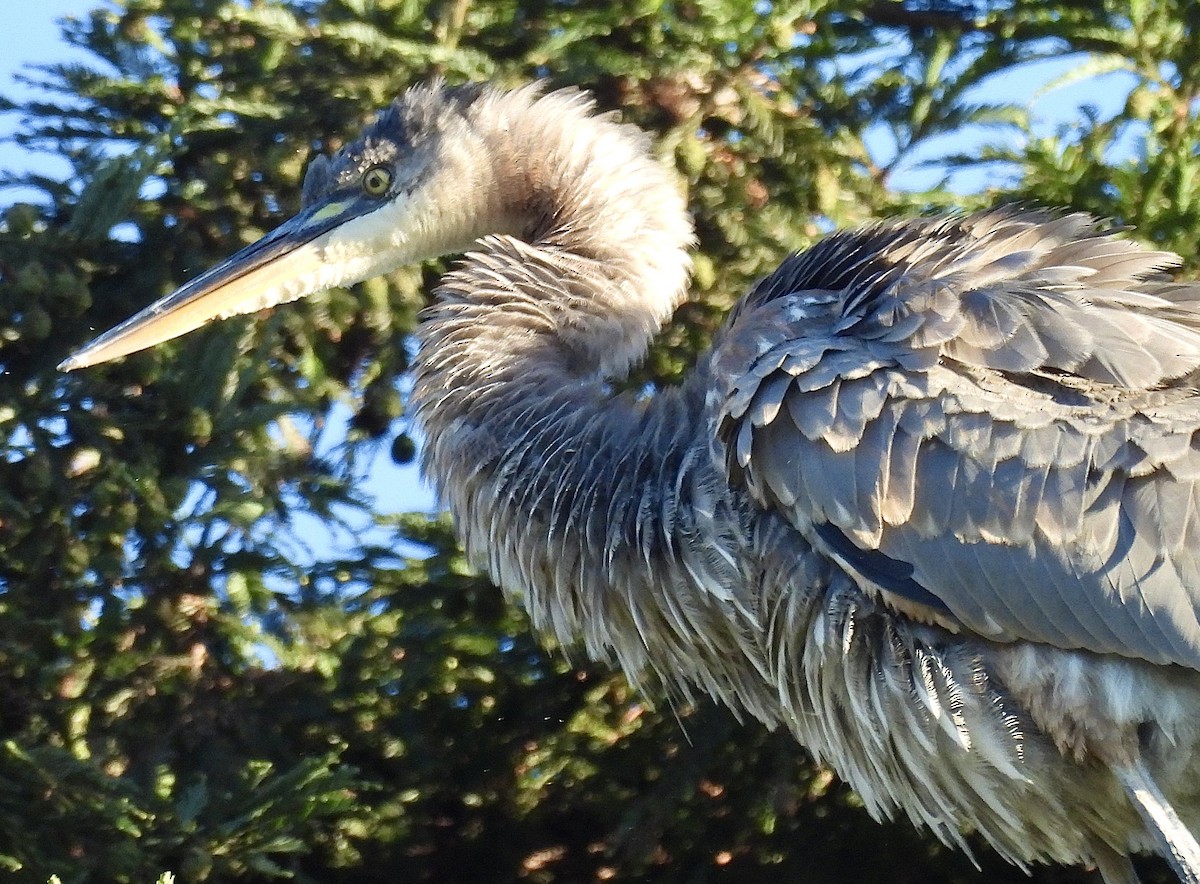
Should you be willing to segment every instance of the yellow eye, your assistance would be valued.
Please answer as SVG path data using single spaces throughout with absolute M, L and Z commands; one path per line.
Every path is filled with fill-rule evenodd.
M 389 190 L 393 176 L 388 168 L 381 166 L 374 166 L 363 173 L 361 184 L 363 191 L 368 195 L 374 197 L 384 196 Z

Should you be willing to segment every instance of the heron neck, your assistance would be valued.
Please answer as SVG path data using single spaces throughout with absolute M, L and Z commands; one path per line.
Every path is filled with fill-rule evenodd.
M 643 151 L 639 136 L 605 120 L 580 121 L 578 112 L 553 138 L 525 144 L 519 125 L 503 134 L 514 157 L 544 157 L 507 173 L 518 183 L 505 191 L 526 207 L 524 236 L 488 236 L 445 281 L 420 328 L 413 403 L 424 435 L 423 464 L 453 514 L 470 556 L 498 585 L 521 599 L 536 627 L 566 643 L 581 642 L 592 659 L 615 659 L 634 680 L 658 672 L 677 685 L 696 684 L 735 703 L 753 689 L 735 689 L 727 652 L 707 658 L 686 635 L 718 635 L 713 648 L 752 643 L 753 632 L 733 612 L 741 517 L 707 450 L 703 368 L 685 385 L 650 396 L 611 393 L 610 382 L 624 374 L 683 295 L 691 231 L 680 196 L 669 178 Z
M 441 282 L 417 332 L 419 346 L 413 400 L 427 440 L 425 466 L 459 516 L 454 496 L 467 472 L 485 477 L 524 456 L 521 471 L 545 474 L 551 447 L 573 436 L 608 433 L 607 425 L 626 424 L 649 406 L 610 396 L 609 383 L 625 376 L 685 293 L 691 225 L 683 202 L 666 172 L 645 153 L 638 131 L 578 113 L 537 113 L 535 122 L 522 115 L 530 108 L 520 104 L 516 112 L 482 114 L 481 121 L 504 119 L 512 124 L 476 133 L 490 159 L 475 195 L 480 222 L 520 232 L 485 236 Z M 533 107 L 562 99 L 555 94 L 541 98 Z M 549 135 L 547 120 L 559 121 Z
M 648 156 L 639 131 L 583 114 L 577 105 L 548 109 L 544 105 L 566 100 L 559 92 L 529 103 L 498 95 L 515 106 L 480 113 L 477 124 L 478 162 L 472 170 L 474 211 L 481 223 L 507 232 L 481 237 L 455 270 L 444 277 L 419 327 L 413 403 L 424 437 L 423 466 L 454 515 L 472 555 L 504 588 L 527 590 L 536 577 L 528 572 L 528 544 L 507 545 L 525 524 L 553 535 L 555 526 L 602 517 L 614 526 L 622 518 L 607 509 L 625 455 L 657 477 L 660 462 L 676 455 L 655 432 L 655 449 L 629 431 L 678 401 L 676 394 L 640 401 L 611 394 L 610 383 L 624 376 L 683 296 L 691 230 L 684 203 L 666 172 Z M 700 402 L 675 415 L 676 443 L 699 438 Z M 598 548 L 625 543 L 605 525 Z

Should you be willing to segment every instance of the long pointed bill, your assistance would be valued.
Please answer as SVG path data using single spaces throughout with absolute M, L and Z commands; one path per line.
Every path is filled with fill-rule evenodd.
M 379 207 L 380 202 L 353 197 L 311 206 L 248 247 L 101 335 L 59 365 L 60 370 L 69 371 L 119 358 L 186 334 L 215 319 L 250 313 L 333 286 L 363 278 L 361 261 L 358 267 L 337 266 L 326 254 L 333 230 Z

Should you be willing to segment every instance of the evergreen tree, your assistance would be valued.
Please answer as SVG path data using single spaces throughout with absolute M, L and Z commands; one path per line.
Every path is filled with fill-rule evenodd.
M 783 734 L 769 734 L 716 708 L 651 707 L 616 675 L 539 645 L 516 610 L 467 566 L 444 519 L 389 514 L 406 506 L 365 481 L 371 458 L 412 459 L 403 402 L 407 337 L 439 267 L 411 269 L 246 320 L 233 320 L 122 362 L 62 377 L 53 367 L 69 350 L 269 229 L 297 209 L 303 167 L 312 153 L 331 150 L 409 83 L 429 77 L 579 85 L 651 132 L 688 193 L 700 240 L 694 292 L 635 379 L 652 385 L 677 381 L 752 280 L 832 228 L 898 213 L 1017 200 L 1086 208 L 1192 259 L 1200 214 L 1198 6 L 1187 2 L 849 2 L 461 0 L 115 0 L 64 31 L 94 62 L 31 71 L 52 97 L 25 105 L 21 143 L 71 161 L 68 179 L 31 178 L 45 200 L 6 209 L 0 226 L 0 867 L 27 881 L 152 881 L 166 869 L 185 881 L 290 878 L 314 881 L 1027 881 L 981 847 L 982 869 L 907 827 L 872 823 L 854 796 Z M 1045 135 L 1032 132 L 1020 107 L 972 103 L 973 87 L 1028 60 L 1073 54 L 1083 82 L 1119 73 L 1132 87 L 1122 112 Z M 992 126 L 999 146 L 945 159 L 951 168 L 998 164 L 1011 184 L 971 196 L 900 189 L 902 171 L 948 136 Z M 1037 881 L 1084 881 L 1080 870 L 1044 869 Z M 872 160 L 871 138 L 895 146 L 888 166 Z M 1169 880 L 1158 862 L 1145 862 L 1146 881 Z M 316 525 L 337 542 L 314 544 Z

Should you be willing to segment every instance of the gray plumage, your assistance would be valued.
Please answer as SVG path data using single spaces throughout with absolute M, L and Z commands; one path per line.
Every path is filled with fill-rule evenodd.
M 1200 882 L 1197 726 L 1200 709 L 1200 395 L 1200 289 L 1163 276 L 1178 260 L 1102 231 L 1088 216 L 1021 209 L 886 223 L 834 236 L 783 263 L 737 306 L 715 344 L 681 387 L 643 396 L 611 391 L 685 295 L 692 233 L 683 200 L 640 132 L 594 113 L 579 93 L 432 86 L 411 90 L 338 156 L 312 164 L 301 215 L 65 362 L 72 369 L 135 351 L 220 316 L 257 309 L 435 254 L 467 253 L 441 284 L 420 328 L 413 403 L 426 440 L 423 464 L 447 501 L 471 558 L 527 609 L 536 629 L 620 667 L 637 686 L 685 698 L 701 692 L 792 734 L 856 788 L 876 818 L 902 814 L 952 845 L 974 830 L 1013 863 L 1092 863 L 1110 883 L 1135 881 L 1128 854 L 1152 849 L 1166 855 L 1184 881 Z

